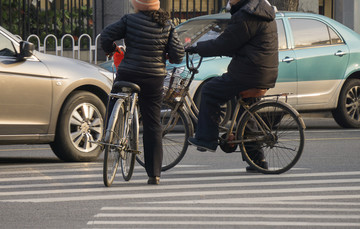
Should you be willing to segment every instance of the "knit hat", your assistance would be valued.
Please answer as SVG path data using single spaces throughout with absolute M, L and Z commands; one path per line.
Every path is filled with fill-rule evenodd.
M 132 0 L 132 4 L 134 7 L 136 9 L 140 11 L 154 11 L 159 10 L 160 6 L 160 1 L 158 0 Z

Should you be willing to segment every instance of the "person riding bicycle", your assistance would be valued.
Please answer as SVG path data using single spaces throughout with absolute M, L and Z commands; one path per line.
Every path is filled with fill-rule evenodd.
M 125 15 L 118 21 L 106 27 L 101 34 L 101 46 L 106 53 L 111 54 L 115 51 L 117 47 L 114 41 L 124 39 L 126 47 L 125 55 L 118 68 L 115 81 L 129 81 L 138 84 L 141 90 L 139 94 L 139 105 L 143 123 L 143 139 L 144 147 L 145 167 L 148 177 L 148 184 L 159 184 L 163 154 L 162 143 L 162 127 L 160 121 L 160 113 L 163 94 L 163 85 L 164 79 L 167 73 L 165 67 L 167 57 L 171 63 L 181 63 L 184 56 L 184 47 L 177 34 L 167 12 L 160 8 L 160 0 L 131 0 L 135 13 Z M 114 101 L 110 101 L 110 105 L 108 113 L 110 113 L 114 105 Z
M 188 139 L 189 143 L 195 146 L 200 150 L 216 151 L 218 144 L 220 113 L 220 105 L 233 98 L 243 91 L 254 88 L 263 89 L 274 88 L 278 73 L 278 42 L 277 27 L 275 19 L 275 10 L 267 0 L 230 0 L 229 2 L 231 7 L 230 12 L 232 16 L 224 32 L 215 39 L 206 41 L 198 42 L 196 46 L 187 47 L 186 51 L 190 53 L 197 53 L 203 57 L 220 56 L 231 56 L 232 58 L 227 70 L 221 77 L 215 77 L 205 83 L 202 89 L 198 123 L 195 136 Z M 268 167 L 262 152 L 257 152 L 255 160 L 258 165 L 262 167 Z M 254 169 L 250 167 L 247 167 L 247 172 Z

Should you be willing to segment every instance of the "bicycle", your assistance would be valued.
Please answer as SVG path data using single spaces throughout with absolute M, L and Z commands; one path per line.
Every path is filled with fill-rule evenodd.
M 304 147 L 305 141 L 304 131 L 306 127 L 301 117 L 297 111 L 287 103 L 287 99 L 288 93 L 277 94 L 273 95 L 265 95 L 267 90 L 257 89 L 250 89 L 240 94 L 237 100 L 235 109 L 233 113 L 230 125 L 221 125 L 219 128 L 220 132 L 219 141 L 220 148 L 226 153 L 235 152 L 238 146 L 239 146 L 243 159 L 251 166 L 261 173 L 274 174 L 284 173 L 294 166 L 301 156 Z M 189 92 L 190 85 L 202 62 L 202 56 L 198 61 L 197 65 L 195 66 L 192 58 L 186 52 L 186 58 L 188 73 L 183 75 L 175 74 L 177 69 L 174 69 L 164 96 L 164 108 L 162 118 L 163 128 L 164 152 L 164 156 L 169 162 L 162 166 L 163 171 L 170 169 L 180 162 L 186 153 L 188 146 L 187 138 L 194 134 L 193 122 L 197 123 L 198 110 Z M 263 168 L 256 163 L 261 153 L 268 164 L 268 168 Z M 245 100 L 245 98 L 257 98 L 258 101 L 250 105 Z M 243 114 L 239 117 L 240 108 L 244 109 Z M 255 129 L 256 131 L 249 132 L 248 129 Z M 284 98 L 284 102 L 279 100 Z M 251 128 L 250 125 L 256 125 Z M 172 144 L 165 144 L 168 142 Z
M 165 78 L 164 94 L 164 98 L 162 106 L 161 122 L 163 126 L 163 151 L 162 172 L 172 168 L 182 160 L 187 150 L 188 145 L 186 139 L 191 136 L 194 131 L 193 123 L 198 121 L 197 120 L 198 109 L 195 102 L 191 97 L 189 92 L 189 88 L 185 89 L 186 88 L 181 89 L 176 87 L 172 87 L 172 85 L 185 83 L 179 81 L 179 77 L 174 77 L 177 73 L 177 69 L 174 68 L 170 77 Z M 229 121 L 231 113 L 231 101 L 228 101 L 222 109 L 221 125 L 224 125 Z M 138 155 L 136 159 L 140 165 L 145 166 L 143 155 Z M 176 104 L 171 98 L 177 93 Z M 183 138 L 179 141 L 177 136 L 181 135 L 185 134 Z M 190 81 L 188 85 L 189 87 L 191 82 Z
M 105 186 L 110 187 L 114 180 L 120 162 L 123 177 L 125 181 L 129 181 L 131 178 L 135 167 L 136 155 L 142 153 L 138 150 L 139 144 L 139 130 L 138 99 L 138 94 L 140 91 L 140 87 L 133 83 L 125 81 L 119 81 L 114 83 L 113 90 L 117 93 L 109 93 L 109 101 L 112 99 L 116 99 L 116 101 L 109 119 L 104 139 L 100 142 L 94 142 L 103 146 L 104 148 L 103 179 Z M 108 102 L 107 109 L 107 114 L 108 112 L 109 104 Z

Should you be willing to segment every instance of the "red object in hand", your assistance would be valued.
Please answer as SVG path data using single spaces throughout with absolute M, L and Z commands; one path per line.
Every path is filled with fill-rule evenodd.
M 117 70 L 119 65 L 120 64 L 124 57 L 124 53 L 121 49 L 120 47 L 118 48 L 117 48 L 113 56 L 114 64 L 116 68 Z

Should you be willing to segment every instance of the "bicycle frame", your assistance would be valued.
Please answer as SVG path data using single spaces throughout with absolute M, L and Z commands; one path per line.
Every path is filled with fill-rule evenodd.
M 229 128 L 219 126 L 220 129 L 226 130 L 226 137 L 224 140 L 229 144 L 237 144 L 256 141 L 254 139 L 244 140 L 233 140 L 227 141 L 227 140 L 231 134 L 233 134 L 234 127 L 237 122 L 236 121 L 239 114 L 240 109 L 242 106 L 245 110 L 239 119 L 239 123 L 246 113 L 249 113 L 251 116 L 256 122 L 262 133 L 263 133 L 265 136 L 267 131 L 270 131 L 270 129 L 264 121 L 258 114 L 254 114 L 250 112 L 250 108 L 253 106 L 257 106 L 258 104 L 262 102 L 261 100 L 255 103 L 254 103 L 250 106 L 241 98 L 237 99 L 237 104 L 235 109 L 233 113 L 233 117 Z M 281 95 L 269 95 L 272 96 L 270 97 L 275 96 L 279 97 Z
M 189 92 L 190 91 L 186 91 L 184 99 L 184 106 L 185 106 L 187 110 L 189 115 L 196 124 L 198 120 L 198 118 L 199 110 L 194 101 L 191 97 L 191 96 Z
M 126 112 L 125 111 L 126 117 L 125 115 L 126 124 L 124 128 L 124 131 L 122 136 L 127 136 L 130 130 L 131 125 L 133 121 L 135 111 L 137 104 L 138 98 L 138 94 L 136 93 L 126 93 L 123 92 L 119 93 L 110 93 L 108 97 L 113 98 L 117 99 L 117 100 L 114 106 L 114 109 L 116 109 L 116 103 L 120 102 L 119 98 L 125 102 L 125 106 Z M 124 140 L 123 138 L 119 144 L 112 144 L 106 143 L 102 140 L 101 144 L 106 145 L 117 147 L 117 148 L 122 149 L 125 147 L 124 144 L 126 140 L 126 137 Z M 106 134 L 102 135 L 105 136 L 105 135 Z M 109 130 L 104 130 L 107 131 Z
M 199 110 L 191 96 L 189 92 L 189 88 L 195 76 L 198 72 L 198 68 L 199 68 L 202 62 L 202 58 L 201 56 L 198 63 L 196 67 L 193 62 L 193 59 L 189 59 L 189 54 L 190 53 L 186 52 L 186 58 L 190 61 L 186 61 L 187 68 L 191 73 L 191 77 L 188 84 L 185 88 L 185 94 L 183 98 L 185 107 L 189 113 L 190 117 L 197 123 L 198 119 Z

